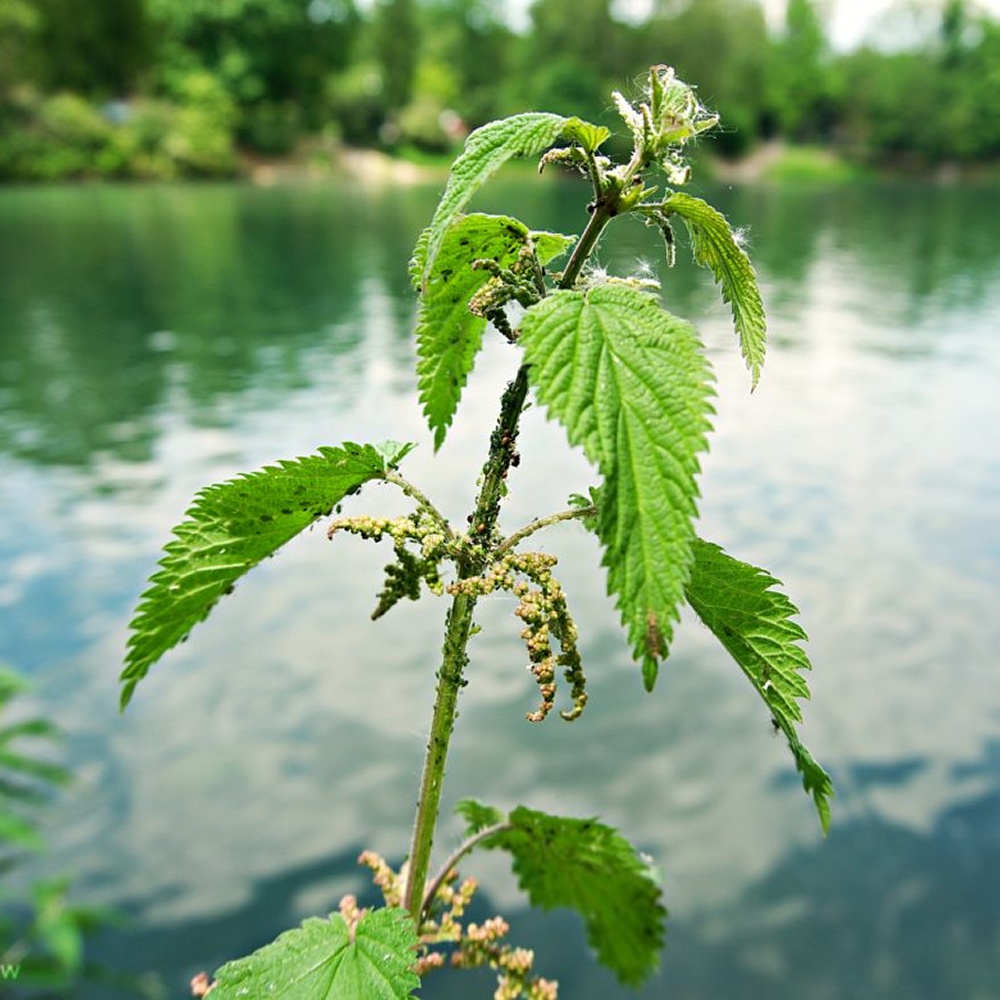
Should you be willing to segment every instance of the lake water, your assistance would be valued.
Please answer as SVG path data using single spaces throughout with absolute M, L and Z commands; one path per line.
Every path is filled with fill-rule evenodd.
M 35 870 L 73 872 L 80 899 L 119 906 L 130 921 L 96 941 L 94 957 L 144 977 L 148 996 L 184 996 L 190 975 L 247 951 L 367 883 L 354 858 L 367 845 L 397 860 L 406 848 L 439 649 L 443 604 L 429 599 L 368 622 L 388 549 L 309 531 L 257 572 L 141 684 L 130 710 L 117 714 L 117 679 L 132 608 L 167 536 L 199 486 L 342 440 L 406 439 L 420 443 L 403 470 L 460 523 L 469 507 L 499 391 L 517 363 L 510 348 L 494 343 L 483 353 L 452 434 L 436 457 L 413 396 L 412 304 L 405 270 L 412 242 L 434 206 L 436 188 L 366 190 L 322 186 L 87 187 L 0 191 L 0 656 L 31 676 L 34 705 L 61 724 L 77 781 L 47 816 L 52 849 Z M 483 606 L 445 788 L 448 805 L 466 796 L 578 815 L 602 815 L 660 863 L 670 915 L 662 973 L 638 995 L 689 1000 L 986 1000 L 1000 995 L 1000 253 L 997 190 L 873 184 L 833 190 L 701 189 L 747 231 L 770 315 L 770 357 L 753 396 L 712 282 L 683 259 L 664 279 L 669 306 L 699 325 L 717 371 L 717 431 L 703 471 L 700 534 L 781 577 L 811 638 L 813 700 L 806 708 L 805 742 L 835 777 L 834 824 L 826 840 L 763 706 L 714 640 L 688 617 L 653 695 L 645 694 L 618 630 L 593 541 L 575 524 L 541 537 L 559 562 L 581 633 L 591 701 L 579 723 L 523 721 L 536 699 L 509 599 Z M 592 962 L 575 916 L 527 912 L 501 857 L 470 859 L 488 905 L 503 908 L 567 1000 L 632 997 Z M 536 409 L 528 411 L 504 526 L 511 530 L 595 481 L 584 462 Z M 579 188 L 516 178 L 490 190 L 486 210 L 513 210 L 535 228 L 579 230 Z M 601 263 L 620 274 L 636 254 L 658 268 L 655 234 L 627 221 L 612 232 Z M 490 977 L 428 979 L 427 998 L 491 996 Z M 399 510 L 388 488 L 370 487 L 357 509 Z M 440 852 L 456 843 L 460 826 L 449 820 L 438 840 Z

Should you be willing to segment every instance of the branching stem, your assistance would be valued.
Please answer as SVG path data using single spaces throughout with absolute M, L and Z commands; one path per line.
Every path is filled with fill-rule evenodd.
M 458 592 L 448 612 L 430 731 L 424 762 L 409 855 L 409 864 L 403 903 L 419 929 L 424 912 L 430 857 L 438 819 L 447 756 L 457 714 L 458 693 L 465 683 L 464 671 L 468 662 L 467 647 L 472 628 L 476 596 Z M 479 575 L 495 551 L 495 538 L 500 502 L 506 490 L 505 479 L 514 459 L 520 418 L 528 393 L 528 367 L 523 364 L 502 395 L 498 420 L 490 439 L 489 453 L 483 472 L 482 483 L 470 521 L 470 538 L 481 544 L 470 546 L 457 563 L 459 581 Z M 618 197 L 598 198 L 587 225 L 561 277 L 559 288 L 572 289 L 608 221 L 618 212 Z M 639 165 L 630 163 L 630 176 Z M 405 489 L 415 490 L 407 483 Z
M 465 682 L 463 672 L 468 661 L 467 646 L 471 632 L 476 599 L 473 595 L 457 593 L 448 612 L 429 740 L 427 747 L 411 843 L 404 904 L 419 928 L 423 911 L 423 904 L 433 838 L 438 819 L 445 766 L 457 710 L 458 693 Z M 497 425 L 492 434 L 481 487 L 471 519 L 470 535 L 481 540 L 482 547 L 470 547 L 458 561 L 458 578 L 462 580 L 478 575 L 487 561 L 487 550 L 494 535 L 506 478 L 514 454 L 519 422 L 528 391 L 527 369 L 523 365 L 503 393 Z
M 509 536 L 495 549 L 495 556 L 501 556 L 515 548 L 521 541 L 540 530 L 557 523 L 564 521 L 596 516 L 598 512 L 596 507 L 592 506 L 568 509 L 543 517 L 534 520 Z
M 486 827 L 464 841 L 448 858 L 428 885 L 424 895 L 422 906 L 422 913 L 428 912 L 441 885 L 463 857 L 470 852 L 479 844 L 493 835 L 512 829 L 514 825 L 508 822 L 503 822 Z
M 431 517 L 434 522 L 440 527 L 442 532 L 449 541 L 454 539 L 454 534 L 448 521 L 421 490 L 394 470 L 389 469 L 382 475 L 385 480 L 399 487 L 402 492 L 417 502 L 418 506 Z

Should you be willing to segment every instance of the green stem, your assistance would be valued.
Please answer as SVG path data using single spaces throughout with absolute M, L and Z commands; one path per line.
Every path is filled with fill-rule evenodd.
M 596 516 L 598 512 L 596 506 L 590 505 L 585 507 L 569 509 L 539 518 L 532 521 L 506 538 L 495 550 L 495 556 L 501 556 L 515 548 L 521 541 L 540 530 L 557 523 L 568 520 L 579 519 Z
M 442 657 L 409 855 L 409 866 L 403 903 L 419 927 L 423 915 L 425 890 L 434 835 L 438 819 L 445 767 L 456 715 L 458 694 L 465 682 L 463 673 L 468 661 L 467 650 L 476 602 L 476 596 L 460 593 L 455 596 L 447 617 Z M 484 471 L 482 484 L 471 519 L 470 538 L 482 544 L 470 546 L 458 564 L 458 578 L 462 580 L 478 575 L 485 565 L 496 528 L 500 502 L 505 488 L 504 482 L 514 454 L 519 421 L 528 391 L 527 368 L 523 365 L 504 391 L 498 421 L 490 440 L 490 449 Z
M 424 913 L 426 885 L 434 836 L 438 819 L 447 756 L 457 714 L 458 693 L 466 682 L 463 673 L 468 662 L 467 647 L 472 628 L 476 597 L 459 592 L 454 598 L 448 613 L 434 705 L 412 835 L 403 904 L 419 929 Z M 528 393 L 528 367 L 522 364 L 515 377 L 507 386 L 503 394 L 497 424 L 491 436 L 489 453 L 483 472 L 482 483 L 470 521 L 469 537 L 472 543 L 458 562 L 458 580 L 469 579 L 482 571 L 495 547 L 499 506 L 506 489 L 505 480 L 514 458 L 520 418 Z M 587 225 L 560 280 L 560 288 L 571 288 L 593 250 L 603 229 L 617 212 L 616 197 L 597 200 Z
M 455 537 L 447 520 L 421 490 L 407 480 L 398 473 L 392 470 L 388 470 L 382 475 L 385 480 L 399 487 L 405 495 L 417 502 L 418 506 L 424 510 L 441 529 L 446 538 L 451 540 Z
M 559 287 L 565 289 L 572 288 L 593 251 L 604 228 L 616 212 L 615 207 L 604 200 L 598 199 L 593 205 L 593 209 L 586 228 L 575 246 L 572 254 L 559 282 Z
M 483 841 L 499 833 L 512 829 L 514 825 L 509 822 L 501 822 L 485 828 L 467 839 L 448 858 L 428 885 L 424 897 L 422 909 L 425 913 L 429 910 L 440 887 L 461 859 Z

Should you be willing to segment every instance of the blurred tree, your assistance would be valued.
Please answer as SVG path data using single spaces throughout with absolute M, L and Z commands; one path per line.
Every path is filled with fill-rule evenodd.
M 556 113 L 576 114 L 598 122 L 609 110 L 608 85 L 621 89 L 636 68 L 628 64 L 629 32 L 625 25 L 613 18 L 610 0 L 535 0 L 530 9 L 531 29 L 520 41 L 512 61 L 513 72 L 507 82 L 507 105 L 539 107 Z
M 74 0 L 33 0 L 41 19 L 39 40 L 42 57 L 41 76 L 44 86 L 50 90 L 67 89 L 86 96 L 103 99 L 130 95 L 138 88 L 143 74 L 149 64 L 151 50 L 149 27 L 144 0 L 90 0 L 86 4 Z
M 812 0 L 788 0 L 783 35 L 773 44 L 768 67 L 768 104 L 775 123 L 781 133 L 792 139 L 812 141 L 829 137 L 833 122 L 833 108 L 830 92 L 829 67 L 830 48 L 824 25 L 824 17 L 818 4 Z
M 348 66 L 360 19 L 353 0 L 146 0 L 160 40 L 158 56 L 163 88 L 173 97 L 187 74 L 207 70 L 219 79 L 241 112 L 240 138 L 269 153 L 287 150 L 302 129 L 315 129 L 327 121 L 327 76 Z
M 413 94 L 413 86 L 421 41 L 415 0 L 377 0 L 374 14 L 373 35 L 375 57 L 381 73 L 384 102 L 390 112 L 398 112 L 409 103 Z
M 10 91 L 16 84 L 31 80 L 37 75 L 39 54 L 37 50 L 37 42 L 42 22 L 41 15 L 34 0 L 0 0 L 0 109 L 4 103 Z
M 507 73 L 513 40 L 513 33 L 498 16 L 497 5 L 489 0 L 432 0 L 421 9 L 423 46 L 421 60 L 435 65 L 437 75 L 447 74 L 452 93 L 447 102 L 459 115 L 467 126 L 476 127 L 500 116 L 499 94 Z

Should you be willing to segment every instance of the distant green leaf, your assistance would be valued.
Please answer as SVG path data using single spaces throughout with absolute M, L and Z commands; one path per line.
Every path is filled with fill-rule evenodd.
M 584 918 L 588 940 L 601 963 L 615 973 L 621 983 L 638 987 L 658 966 L 664 939 L 665 912 L 658 883 L 652 868 L 616 830 L 595 820 L 552 816 L 518 806 L 507 819 L 512 826 L 483 841 L 484 848 L 507 850 L 513 857 L 513 869 L 533 905 L 546 909 L 568 906 Z
M 362 914 L 353 930 L 340 913 L 332 914 L 328 920 L 316 918 L 307 919 L 299 928 L 281 934 L 276 940 L 245 958 L 227 963 L 215 973 L 217 984 L 211 994 L 212 1000 L 245 1000 L 249 998 L 280 997 L 284 1000 L 407 1000 L 421 984 L 413 970 L 418 940 L 412 920 L 404 910 L 383 908 Z
M 456 812 L 466 821 L 466 836 L 473 836 L 481 831 L 504 821 L 504 814 L 494 807 L 486 805 L 476 800 L 470 799 L 465 799 L 458 802 L 455 807 Z
M 417 242 L 410 274 L 420 274 L 420 286 L 425 287 L 435 260 L 448 229 L 479 188 L 489 180 L 505 163 L 514 158 L 533 156 L 545 150 L 557 142 L 567 122 L 563 116 L 545 113 L 524 113 L 487 124 L 473 131 L 467 138 L 464 151 L 453 164 L 446 187 L 429 227 Z
M 781 583 L 765 571 L 732 558 L 716 545 L 697 539 L 694 548 L 695 559 L 686 592 L 689 604 L 737 662 L 769 709 L 775 723 L 785 734 L 806 790 L 814 799 L 824 833 L 829 829 L 832 784 L 829 776 L 800 742 L 795 726 L 803 720 L 798 701 L 810 698 L 803 672 L 812 667 L 800 643 L 806 639 L 805 632 L 791 617 L 799 612 L 785 595 L 773 589 Z
M 5 663 L 0 660 L 0 707 L 16 695 L 24 691 L 27 685 L 23 678 Z
M 681 192 L 673 192 L 663 205 L 665 215 L 675 214 L 681 217 L 689 230 L 695 260 L 701 265 L 710 268 L 722 291 L 723 298 L 731 307 L 743 357 L 751 373 L 753 387 L 757 384 L 764 359 L 766 343 L 766 320 L 755 272 L 748 256 L 736 241 L 732 228 L 722 214 L 702 200 Z
M 537 395 L 548 411 L 566 427 L 571 444 L 579 444 L 604 477 L 597 533 L 604 547 L 609 591 L 614 595 L 648 689 L 654 684 L 658 661 L 666 656 L 691 564 L 700 452 L 705 451 L 711 404 L 710 373 L 694 328 L 664 311 L 652 297 L 624 283 L 606 283 L 582 291 L 556 291 L 525 312 L 519 337 Z
M 509 268 L 529 241 L 529 232 L 521 222 L 506 216 L 473 214 L 457 218 L 446 232 L 425 282 L 416 325 L 418 387 L 424 412 L 435 438 L 435 449 L 442 444 L 480 347 L 486 319 L 469 311 L 469 300 L 491 278 L 488 271 L 471 267 L 474 261 L 482 259 L 495 261 L 500 267 Z
M 65 768 L 51 762 L 5 749 L 0 749 L 0 771 L 18 774 L 49 784 L 56 785 L 66 783 L 69 779 L 69 775 Z
M 409 447 L 393 443 L 381 452 L 371 445 L 346 444 L 338 448 L 323 448 L 315 455 L 281 463 L 199 491 L 185 521 L 174 529 L 174 537 L 165 547 L 159 571 L 150 578 L 151 586 L 142 594 L 132 625 L 122 683 L 121 707 L 127 705 L 137 684 L 164 653 L 185 639 L 195 625 L 205 619 L 218 600 L 231 591 L 236 581 L 366 482 L 383 474 Z
M 4 853 L 12 847 L 32 851 L 41 850 L 44 846 L 44 840 L 35 828 L 33 824 L 13 814 L 7 810 L 0 811 L 0 853 Z
M 55 878 L 36 883 L 31 889 L 36 912 L 33 934 L 44 952 L 52 956 L 64 974 L 75 974 L 82 967 L 84 952 L 84 931 L 76 909 L 67 902 L 70 883 L 66 878 Z

